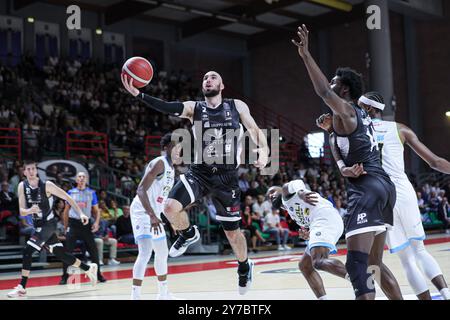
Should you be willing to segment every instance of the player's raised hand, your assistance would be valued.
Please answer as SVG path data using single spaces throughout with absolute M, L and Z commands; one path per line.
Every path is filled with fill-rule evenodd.
M 133 95 L 133 96 L 137 96 L 140 92 L 137 88 L 133 86 L 133 78 L 129 77 L 128 78 L 130 79 L 127 79 L 127 77 L 125 74 L 121 74 L 121 78 L 123 85 L 127 91 Z
M 343 167 L 341 170 L 341 172 L 344 177 L 353 178 L 357 178 L 361 176 L 361 175 L 365 175 L 368 173 L 364 170 L 363 165 L 364 164 L 355 164 L 354 166 L 350 167 Z
M 305 24 L 301 25 L 303 26 L 298 27 L 297 34 L 299 38 L 300 41 L 293 39 L 291 41 L 293 44 L 297 46 L 299 55 L 303 58 L 303 59 L 309 55 L 309 32 Z

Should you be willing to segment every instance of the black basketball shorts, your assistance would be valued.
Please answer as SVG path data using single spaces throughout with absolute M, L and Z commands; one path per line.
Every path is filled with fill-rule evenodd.
M 217 209 L 216 219 L 221 222 L 224 229 L 230 231 L 237 230 L 241 219 L 240 212 L 240 189 L 238 185 L 238 179 L 237 170 L 229 170 L 215 173 L 189 169 L 186 173 L 181 175 L 179 180 L 172 189 L 167 198 L 178 200 L 184 208 L 211 193 L 213 203 Z
M 357 234 L 375 231 L 378 234 L 390 229 L 393 225 L 393 209 L 395 205 L 396 197 L 396 193 L 395 186 L 389 178 L 369 173 L 358 178 L 349 181 L 347 193 L 348 197 L 348 211 L 344 218 L 345 232 L 347 238 Z

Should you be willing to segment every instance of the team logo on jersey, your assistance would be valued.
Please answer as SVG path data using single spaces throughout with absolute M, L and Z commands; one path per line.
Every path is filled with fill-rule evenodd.
M 367 214 L 365 213 L 360 213 L 362 214 L 358 214 L 357 219 L 357 223 L 358 225 L 361 224 L 367 223 L 368 221 L 366 217 L 367 217 Z
M 317 232 L 316 235 L 317 236 L 321 236 L 321 232 Z
M 163 197 L 159 196 L 157 199 L 158 204 L 159 203 L 162 203 L 164 199 Z

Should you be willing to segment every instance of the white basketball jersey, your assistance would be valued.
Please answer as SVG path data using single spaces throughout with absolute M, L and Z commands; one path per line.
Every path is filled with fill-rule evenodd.
M 152 160 L 146 167 L 144 177 L 150 169 L 160 160 L 164 162 L 164 172 L 160 175 L 156 177 L 151 186 L 147 191 L 147 195 L 151 206 L 158 218 L 163 211 L 164 204 L 174 183 L 174 178 L 175 174 L 174 169 L 168 162 L 165 156 L 161 156 Z M 134 200 L 143 208 L 142 204 L 137 194 Z
M 373 122 L 375 139 L 377 140 L 381 154 L 382 167 L 391 178 L 404 178 L 408 179 L 405 173 L 404 162 L 404 147 L 399 135 L 396 122 L 386 121 L 379 119 L 374 119 Z
M 295 180 L 290 182 L 289 183 L 289 192 L 296 193 L 289 199 L 282 198 L 283 207 L 285 208 L 293 220 L 295 220 L 297 224 L 304 227 L 309 227 L 310 223 L 311 224 L 318 212 L 325 208 L 330 209 L 337 212 L 333 207 L 332 203 L 322 197 L 316 193 L 318 197 L 318 203 L 314 206 L 308 204 L 299 198 L 297 191 L 306 190 L 303 181 L 299 180 Z

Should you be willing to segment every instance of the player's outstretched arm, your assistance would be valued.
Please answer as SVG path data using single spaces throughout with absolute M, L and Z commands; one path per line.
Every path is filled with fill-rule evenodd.
M 137 194 L 145 210 L 149 214 L 151 221 L 152 227 L 156 233 L 163 232 L 160 228 L 160 224 L 161 222 L 157 217 L 151 206 L 147 193 L 157 176 L 164 172 L 164 162 L 160 160 L 156 162 L 144 176 L 139 185 L 137 189 Z
M 71 207 L 73 207 L 80 215 L 81 221 L 82 219 L 83 224 L 87 224 L 89 219 L 88 218 L 82 211 L 76 202 L 62 189 L 57 186 L 52 182 L 48 180 L 45 184 L 47 192 L 57 197 L 67 201 Z
M 257 145 L 257 151 L 259 156 L 257 162 L 256 160 L 254 164 L 257 168 L 262 169 L 267 165 L 268 160 L 269 148 L 267 143 L 267 139 L 261 129 L 259 128 L 254 119 L 251 115 L 247 104 L 240 100 L 235 99 L 235 103 L 238 113 L 239 111 L 241 121 L 247 129 L 253 142 Z
M 347 101 L 340 98 L 331 88 L 327 79 L 313 58 L 309 51 L 309 32 L 305 25 L 298 28 L 298 34 L 300 41 L 291 40 L 293 44 L 297 46 L 299 55 L 303 60 L 313 84 L 315 91 L 332 110 L 334 114 L 345 117 L 355 118 L 355 113 Z
M 450 162 L 445 159 L 440 157 L 435 154 L 426 146 L 421 142 L 417 136 L 414 131 L 405 125 L 397 123 L 398 132 L 402 140 L 413 149 L 414 152 L 426 162 L 429 164 L 432 169 L 439 171 L 446 174 L 450 174 Z
M 128 92 L 153 109 L 160 112 L 188 119 L 192 122 L 193 118 L 195 103 L 194 101 L 180 102 L 167 102 L 162 100 L 140 92 L 137 88 L 133 86 L 133 79 L 131 78 L 127 79 L 126 75 L 122 74 L 121 78 L 123 85 Z

